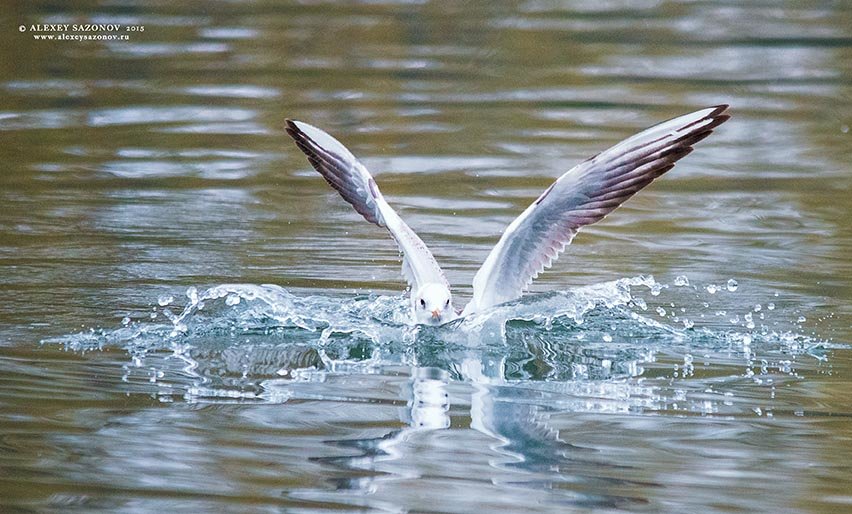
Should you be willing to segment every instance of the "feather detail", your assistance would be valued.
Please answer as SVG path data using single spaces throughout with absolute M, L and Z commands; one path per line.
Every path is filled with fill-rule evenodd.
M 548 188 L 517 218 L 507 228 L 475 276 L 473 283 L 474 297 L 464 314 L 469 314 L 519 297 L 539 274 L 552 265 L 582 227 L 599 221 L 653 181 L 674 167 L 675 162 L 689 154 L 693 145 L 710 135 L 714 129 L 730 117 L 725 113 L 728 105 L 719 105 L 669 120 L 636 134 L 576 166 L 562 176 Z
M 343 199 L 368 221 L 386 229 L 397 243 L 403 256 L 402 273 L 411 287 L 417 289 L 428 283 L 441 283 L 449 289 L 449 285 L 440 267 L 426 245 L 386 202 L 371 174 L 361 162 L 342 144 L 324 131 L 305 123 L 287 119 L 285 130 L 308 159 L 310 164 Z

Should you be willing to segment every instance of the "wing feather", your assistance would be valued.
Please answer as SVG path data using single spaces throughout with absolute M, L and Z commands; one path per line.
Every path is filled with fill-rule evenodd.
M 415 290 L 428 283 L 440 283 L 449 288 L 446 278 L 434 257 L 425 244 L 386 202 L 369 171 L 347 148 L 334 138 L 323 131 L 306 123 L 287 119 L 286 124 L 286 131 L 314 168 L 357 212 L 370 222 L 387 229 L 398 245 L 403 256 L 402 274 Z
M 473 284 L 473 299 L 465 310 L 467 314 L 515 299 L 523 293 L 537 276 L 551 265 L 571 242 L 580 228 L 599 221 L 639 191 L 672 168 L 677 161 L 690 153 L 693 145 L 710 135 L 715 128 L 729 118 L 726 105 L 719 105 L 681 116 L 654 126 L 619 143 L 573 168 L 558 179 L 542 195 L 508 226 L 476 275 Z

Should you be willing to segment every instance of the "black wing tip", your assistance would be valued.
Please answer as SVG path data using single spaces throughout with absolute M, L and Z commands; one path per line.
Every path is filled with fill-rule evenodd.
M 713 111 L 705 118 L 714 120 L 710 128 L 713 128 L 720 125 L 732 117 L 727 111 L 730 107 L 729 104 L 720 104 L 712 107 Z
M 715 116 L 714 119 L 715 120 L 714 127 L 720 125 L 731 118 L 731 116 L 726 114 L 722 114 L 724 115 Z
M 285 122 L 285 131 L 289 136 L 295 140 L 301 139 L 307 137 L 298 125 L 296 121 L 286 117 Z
M 725 113 L 725 112 L 729 105 L 722 104 L 724 105 L 717 106 L 715 110 L 703 119 L 713 120 L 711 122 L 701 127 L 696 139 L 689 144 L 694 144 L 702 140 L 708 136 L 718 127 L 730 119 L 732 115 Z

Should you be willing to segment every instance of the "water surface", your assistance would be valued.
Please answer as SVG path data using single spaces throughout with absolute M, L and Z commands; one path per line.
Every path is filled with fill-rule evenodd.
M 0 39 L 0 150 L 6 170 L 0 176 L 0 484 L 0 511 L 530 512 L 599 511 L 735 511 L 838 512 L 852 503 L 850 391 L 852 324 L 852 204 L 849 200 L 852 114 L 852 11 L 844 4 L 697 2 L 511 2 L 453 5 L 424 2 L 307 3 L 251 2 L 162 3 L 81 1 L 65 3 L 29 2 L 8 15 Z M 336 135 L 371 168 L 387 199 L 430 246 L 464 304 L 473 276 L 502 231 L 546 186 L 577 162 L 656 122 L 718 102 L 731 104 L 733 117 L 666 176 L 598 225 L 586 229 L 525 299 L 441 328 L 410 327 L 397 248 L 382 230 L 364 222 L 315 173 L 282 131 L 285 116 L 307 121 Z M 76 22 L 145 25 L 127 41 L 83 42 L 34 41 L 18 24 Z

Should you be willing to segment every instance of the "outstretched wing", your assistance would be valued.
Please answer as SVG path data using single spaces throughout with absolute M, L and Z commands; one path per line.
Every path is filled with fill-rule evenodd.
M 432 254 L 424 243 L 386 202 L 369 172 L 346 147 L 325 132 L 306 123 L 287 119 L 286 124 L 286 131 L 296 144 L 305 154 L 311 164 L 335 190 L 367 220 L 381 227 L 385 227 L 397 243 L 403 255 L 402 273 L 415 291 L 427 283 L 440 283 L 450 288 L 443 273 Z
M 597 222 L 655 179 L 671 169 L 676 161 L 690 153 L 693 145 L 708 136 L 713 129 L 728 119 L 727 105 L 719 105 L 675 118 L 652 127 L 621 142 L 573 168 L 558 179 L 531 205 L 509 225 L 475 276 L 473 284 L 473 300 L 465 311 L 472 313 L 519 297 L 542 271 L 551 266 L 581 227 Z

